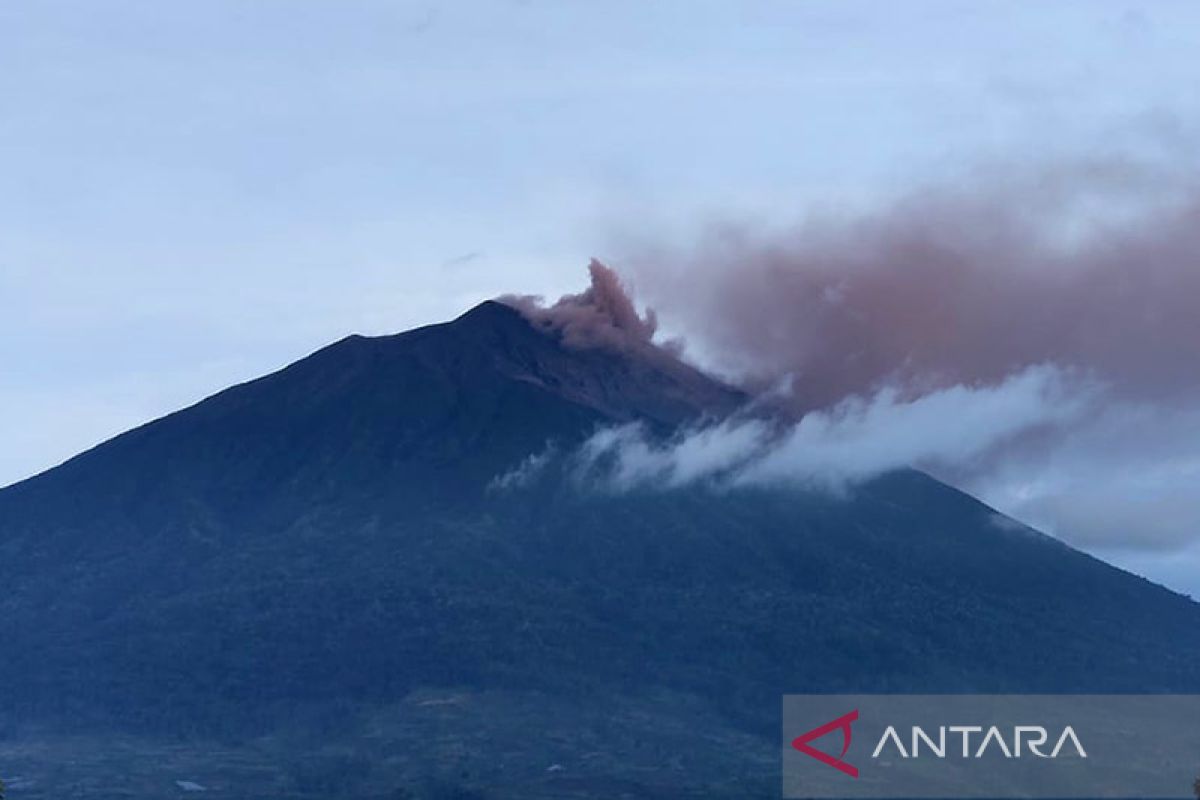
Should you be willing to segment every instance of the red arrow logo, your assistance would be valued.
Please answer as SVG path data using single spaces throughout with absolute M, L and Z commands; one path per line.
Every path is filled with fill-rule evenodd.
M 859 711 L 855 709 L 849 713 L 805 733 L 792 741 L 793 748 L 854 778 L 859 777 L 859 769 L 842 760 L 850 747 L 852 736 L 851 724 L 859 719 Z M 843 737 L 843 746 L 839 756 L 835 757 L 814 748 L 809 743 L 836 730 L 841 730 Z

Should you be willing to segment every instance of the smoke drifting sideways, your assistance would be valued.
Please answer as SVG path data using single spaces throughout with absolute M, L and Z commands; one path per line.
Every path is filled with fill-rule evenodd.
M 792 228 L 769 233 L 731 224 L 709 226 L 686 246 L 659 245 L 644 235 L 621 264 L 642 298 L 708 354 L 715 368 L 754 383 L 792 379 L 795 405 L 801 411 L 826 408 L 850 396 L 871 394 L 887 384 L 914 395 L 957 384 L 992 383 L 1031 365 L 1048 363 L 1096 374 L 1124 396 L 1157 400 L 1198 394 L 1200 382 L 1200 184 L 1164 167 L 1125 161 L 1104 161 L 1031 169 L 982 168 L 950 185 L 926 187 L 870 212 L 814 215 Z
M 730 224 L 713 225 L 681 247 L 638 232 L 623 238 L 622 271 L 705 366 L 785 411 L 769 421 L 757 414 L 722 421 L 660 441 L 636 426 L 600 431 L 578 456 L 588 478 L 616 489 L 650 485 L 795 483 L 843 492 L 890 469 L 913 466 L 971 492 L 1002 511 L 1088 549 L 1175 550 L 1200 544 L 1200 325 L 1200 184 L 1182 171 L 1114 160 L 1022 170 L 982 169 L 968 178 L 910 193 L 865 213 L 812 215 L 791 229 L 768 231 Z M 591 290 L 528 313 L 580 343 L 656 340 L 658 315 L 640 315 L 613 272 L 595 263 Z

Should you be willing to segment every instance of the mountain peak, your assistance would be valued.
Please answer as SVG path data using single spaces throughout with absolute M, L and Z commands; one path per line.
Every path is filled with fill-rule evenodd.
M 746 402 L 746 395 L 682 361 L 675 353 L 645 339 L 627 337 L 608 323 L 595 319 L 562 319 L 563 301 L 559 301 L 546 315 L 533 297 L 506 297 L 480 303 L 451 321 L 369 341 L 392 357 L 405 356 L 415 358 L 453 381 L 474 384 L 492 375 L 489 380 L 515 381 L 587 410 L 605 420 L 621 422 L 638 420 L 671 427 L 706 416 L 719 417 L 734 412 Z M 603 334 L 581 335 L 581 325 Z
M 474 306 L 454 319 L 451 324 L 467 326 L 506 325 L 523 324 L 528 326 L 528 322 L 516 308 L 497 299 L 488 299 Z

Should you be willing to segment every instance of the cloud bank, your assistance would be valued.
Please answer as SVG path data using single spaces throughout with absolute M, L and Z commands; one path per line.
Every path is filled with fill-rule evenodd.
M 653 437 L 639 424 L 603 429 L 586 442 L 578 455 L 582 474 L 590 483 L 619 491 L 648 486 L 678 487 L 701 481 L 727 486 L 795 483 L 839 492 L 883 473 L 910 466 L 931 469 L 977 460 L 1024 433 L 1073 421 L 1087 410 L 1092 397 L 1069 384 L 1059 369 L 1039 365 L 1025 369 L 995 386 L 954 386 L 906 400 L 894 388 L 885 389 L 867 398 L 852 397 L 827 410 L 808 413 L 793 425 L 765 419 L 734 419 L 682 432 L 664 442 Z

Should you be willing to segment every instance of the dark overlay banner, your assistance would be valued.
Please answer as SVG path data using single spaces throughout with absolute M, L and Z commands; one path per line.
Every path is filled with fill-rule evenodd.
M 1200 794 L 1200 695 L 786 695 L 783 699 L 783 796 L 787 798 L 995 798 L 1175 798 L 1195 800 Z

